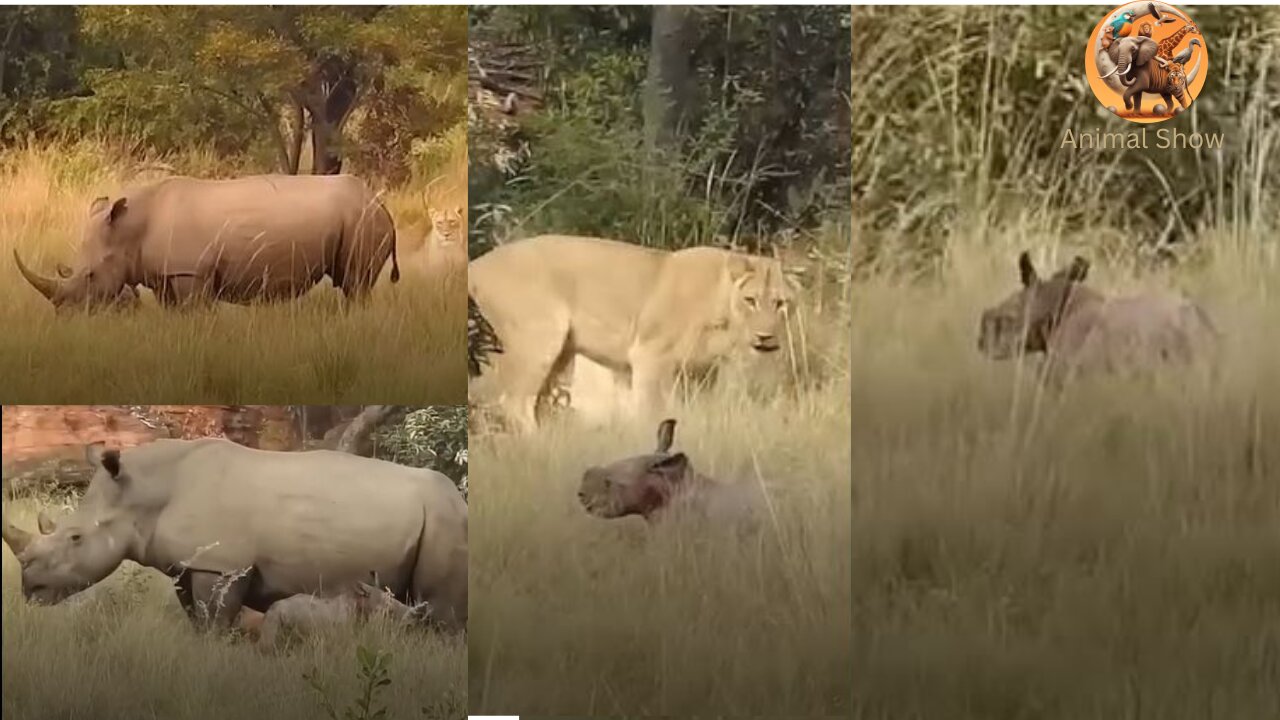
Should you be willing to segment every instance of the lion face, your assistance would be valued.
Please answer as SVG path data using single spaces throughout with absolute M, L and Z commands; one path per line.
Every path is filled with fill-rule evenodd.
M 744 256 L 734 256 L 730 263 L 730 274 L 733 285 L 731 311 L 736 321 L 744 328 L 746 341 L 753 350 L 763 353 L 773 352 L 781 348 L 780 336 L 785 330 L 790 308 L 794 301 L 794 293 L 782 270 L 781 263 L 777 260 Z

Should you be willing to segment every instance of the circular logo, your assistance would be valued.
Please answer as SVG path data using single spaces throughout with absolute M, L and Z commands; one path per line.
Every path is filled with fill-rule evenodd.
M 1208 54 L 1206 44 L 1197 24 L 1183 11 L 1166 3 L 1139 0 L 1119 6 L 1106 15 L 1095 27 L 1089 39 L 1085 63 L 1088 82 L 1099 102 L 1111 112 L 1131 122 L 1148 123 L 1164 121 L 1186 110 L 1200 93 L 1207 77 Z

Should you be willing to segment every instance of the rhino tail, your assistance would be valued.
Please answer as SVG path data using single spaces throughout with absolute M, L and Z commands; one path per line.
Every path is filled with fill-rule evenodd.
M 400 279 L 401 274 L 398 265 L 397 246 L 397 234 L 393 223 L 391 234 L 391 254 L 392 268 L 390 276 L 391 283 L 397 283 Z

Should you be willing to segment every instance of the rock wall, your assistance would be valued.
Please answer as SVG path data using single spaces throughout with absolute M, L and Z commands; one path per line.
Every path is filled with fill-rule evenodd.
M 115 448 L 127 448 L 165 437 L 188 439 L 204 437 L 222 437 L 250 447 L 281 450 L 293 450 L 302 447 L 302 430 L 297 413 L 292 406 L 208 405 L 185 406 L 181 405 L 93 405 L 89 406 L 9 405 L 0 409 L 0 459 L 6 481 L 37 475 L 69 484 L 78 484 L 88 479 L 77 468 L 87 471 L 83 461 L 85 445 L 100 440 Z

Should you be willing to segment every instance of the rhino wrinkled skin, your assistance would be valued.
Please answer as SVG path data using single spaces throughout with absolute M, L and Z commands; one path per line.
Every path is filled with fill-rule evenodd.
M 28 267 L 15 249 L 14 259 L 24 279 L 59 310 L 136 304 L 135 285 L 150 288 L 162 304 L 176 305 L 195 300 L 217 300 L 235 303 L 284 300 L 302 295 L 328 275 L 349 299 L 366 296 L 390 256 L 393 282 L 399 279 L 394 221 L 376 194 L 361 179 L 348 175 L 318 176 L 258 175 L 220 181 L 177 176 L 130 188 L 119 198 L 100 197 L 91 202 L 75 267 L 59 266 L 58 277 L 46 277 Z
M 22 591 L 29 600 L 52 605 L 103 580 L 127 559 L 175 577 L 179 600 L 194 622 L 227 628 L 243 606 L 264 613 L 272 603 L 299 594 L 331 594 L 375 575 L 400 601 L 413 605 L 429 601 L 441 626 L 465 627 L 467 616 L 467 508 L 459 490 L 441 473 L 333 451 L 279 452 L 248 448 L 223 439 L 180 440 L 164 439 L 118 452 L 89 445 L 88 458 L 97 469 L 79 508 L 56 525 L 41 516 L 41 535 L 30 534 L 5 521 L 2 535 L 22 565 Z

